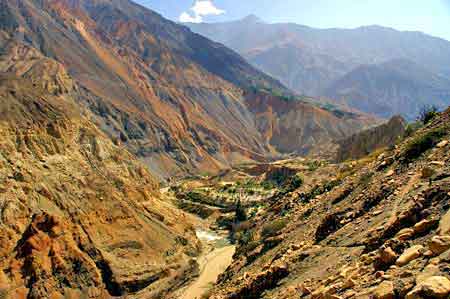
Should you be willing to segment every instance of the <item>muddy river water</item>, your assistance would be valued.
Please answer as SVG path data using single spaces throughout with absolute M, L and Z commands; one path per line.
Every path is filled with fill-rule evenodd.
M 211 230 L 197 229 L 196 232 L 197 236 L 203 244 L 205 249 L 203 254 L 197 260 L 200 270 L 200 274 L 183 292 L 180 299 L 201 299 L 204 294 L 211 288 L 216 281 L 219 275 L 225 271 L 232 261 L 232 257 L 235 251 L 235 246 L 230 244 L 227 239 L 227 232 L 222 232 L 218 233 Z

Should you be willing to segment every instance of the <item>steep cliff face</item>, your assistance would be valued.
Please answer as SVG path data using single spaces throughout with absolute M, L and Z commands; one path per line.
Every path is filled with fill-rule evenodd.
M 80 106 L 76 99 L 79 88 L 68 74 L 63 65 L 43 56 L 32 48 L 18 44 L 9 46 L 7 53 L 0 60 L 0 130 L 2 138 L 0 144 L 0 291 L 2 298 L 96 298 L 102 298 L 137 293 L 149 296 L 162 296 L 182 279 L 184 272 L 195 271 L 189 259 L 198 251 L 195 235 L 188 222 L 183 220 L 183 214 L 161 199 L 156 181 L 131 153 L 114 144 L 90 121 L 91 113 Z
M 256 125 L 263 136 L 272 147 L 276 150 L 285 153 L 289 153 L 306 154 L 312 150 L 317 151 L 336 140 L 349 136 L 353 132 L 358 132 L 362 130 L 366 127 L 377 122 L 376 118 L 357 112 L 348 112 L 337 109 L 325 110 L 312 105 L 304 101 L 282 98 L 266 93 L 249 91 L 245 93 L 247 100 L 247 104 L 251 112 L 255 115 Z
M 396 142 L 403 138 L 406 130 L 407 124 L 403 118 L 399 116 L 395 116 L 386 123 L 376 127 L 363 131 L 344 139 L 338 141 L 339 148 L 337 153 L 336 160 L 340 162 L 350 159 L 359 159 L 371 153 L 376 150 L 392 146 L 394 146 Z

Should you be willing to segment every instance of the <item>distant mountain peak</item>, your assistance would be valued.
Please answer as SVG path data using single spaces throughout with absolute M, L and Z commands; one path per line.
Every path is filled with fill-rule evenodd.
M 247 16 L 241 20 L 242 22 L 249 23 L 266 23 L 263 20 L 254 14 L 251 14 Z

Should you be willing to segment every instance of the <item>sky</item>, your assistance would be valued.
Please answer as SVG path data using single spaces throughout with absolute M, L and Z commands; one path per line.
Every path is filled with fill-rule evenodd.
M 421 31 L 450 41 L 450 0 L 133 0 L 156 11 L 166 17 L 175 21 L 206 22 L 219 22 L 240 19 L 251 14 L 256 15 L 266 22 L 270 23 L 285 22 L 290 22 L 318 28 L 354 28 L 369 25 L 379 25 L 407 31 Z

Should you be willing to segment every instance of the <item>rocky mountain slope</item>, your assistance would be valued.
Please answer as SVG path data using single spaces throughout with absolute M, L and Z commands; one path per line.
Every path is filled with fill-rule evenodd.
M 255 66 L 278 79 L 292 89 L 306 95 L 317 96 L 345 97 L 351 106 L 382 117 L 390 117 L 396 114 L 402 114 L 408 118 L 414 118 L 418 113 L 417 107 L 425 102 L 438 105 L 443 108 L 450 105 L 449 84 L 447 79 L 450 75 L 450 42 L 417 32 L 402 32 L 378 26 L 370 26 L 353 29 L 317 29 L 291 23 L 269 24 L 251 16 L 242 20 L 233 22 L 204 24 L 186 24 L 194 31 L 226 45 L 242 55 Z M 407 60 L 410 65 L 409 72 L 403 72 L 400 77 L 389 67 L 390 61 Z M 373 85 L 367 84 L 366 75 L 358 69 L 362 67 L 377 70 L 378 79 Z M 446 84 L 438 88 L 433 84 L 436 79 Z M 424 73 L 432 74 L 418 81 L 417 79 Z M 371 73 L 371 79 L 377 79 L 375 74 Z M 353 81 L 345 80 L 351 75 Z
M 349 137 L 338 141 L 338 150 L 336 156 L 336 160 L 340 162 L 350 159 L 354 160 L 362 158 L 377 150 L 394 146 L 395 144 L 405 136 L 408 124 L 401 116 L 394 116 L 387 122 L 379 126 L 362 131 Z
M 82 88 L 74 82 L 63 65 L 42 55 L 35 49 L 22 45 L 8 47 L 7 60 L 0 59 L 0 130 L 2 138 L 0 144 L 0 298 L 106 298 L 134 294 L 133 298 L 163 296 L 182 283 L 188 273 L 196 273 L 195 263 L 191 261 L 199 250 L 194 230 L 181 212 L 160 198 L 157 181 L 136 158 L 122 147 L 115 144 L 91 122 L 92 113 L 81 107 L 77 99 Z
M 166 20 L 156 13 L 130 1 L 108 0 L 19 1 L 9 0 L 0 0 L 2 16 L 0 26 L 0 47 L 4 63 L 10 67 L 17 63 L 13 56 L 7 56 L 11 48 L 24 45 L 34 48 L 43 55 L 62 63 L 79 87 L 76 98 L 78 102 L 92 111 L 92 119 L 106 134 L 118 144 L 124 144 L 130 152 L 136 155 L 159 177 L 167 177 L 202 171 L 216 171 L 233 163 L 246 160 L 263 160 L 274 152 L 258 130 L 253 114 L 249 110 L 242 91 L 249 88 L 269 90 L 280 95 L 291 93 L 278 82 L 248 64 L 236 53 L 199 35 L 193 33 L 187 28 Z M 362 124 L 348 125 L 345 134 L 352 134 L 367 123 L 367 117 L 361 114 Z M 344 136 L 329 132 L 329 136 L 340 139 Z M 344 117 L 339 117 L 336 122 L 348 122 Z
M 255 172 L 256 168 L 241 169 L 235 174 L 246 172 L 247 179 L 234 184 L 207 184 L 205 196 L 216 194 L 216 198 L 225 198 L 219 192 L 239 192 L 242 206 L 246 208 L 247 220 L 241 216 L 241 222 L 232 224 L 233 236 L 238 244 L 232 265 L 227 270 L 219 279 L 219 284 L 208 292 L 208 298 L 333 298 L 337 299 L 358 298 L 450 298 L 450 213 L 448 204 L 450 199 L 450 109 L 435 118 L 427 125 L 393 147 L 359 160 L 338 164 L 304 160 L 281 161 Z M 259 186 L 267 186 L 267 180 L 277 184 L 274 193 L 267 193 Z

